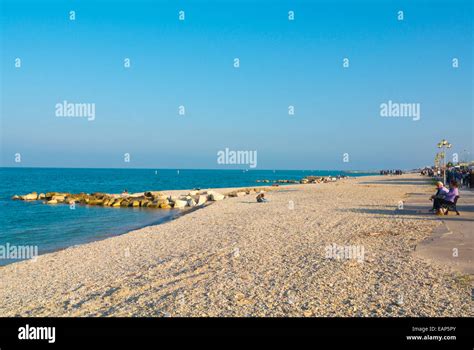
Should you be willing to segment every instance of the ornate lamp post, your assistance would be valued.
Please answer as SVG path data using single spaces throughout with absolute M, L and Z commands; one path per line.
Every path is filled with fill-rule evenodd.
M 441 154 L 443 159 L 443 183 L 446 184 L 446 149 L 448 149 L 452 147 L 452 145 L 446 140 L 444 139 L 438 143 L 437 146 L 439 148 L 443 151 L 442 152 Z
M 435 168 L 439 168 L 439 163 L 440 153 L 438 153 L 440 152 L 436 153 L 434 160 L 434 164 Z

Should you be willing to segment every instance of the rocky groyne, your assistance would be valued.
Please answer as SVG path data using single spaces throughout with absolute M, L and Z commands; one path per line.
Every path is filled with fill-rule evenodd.
M 190 207 L 202 206 L 209 202 L 223 200 L 228 197 L 239 197 L 268 191 L 271 189 L 265 188 L 242 188 L 224 194 L 214 190 L 194 190 L 190 191 L 186 194 L 176 195 L 172 195 L 159 191 L 148 191 L 140 193 L 130 194 L 126 193 L 120 194 L 110 194 L 97 192 L 89 194 L 87 193 L 72 193 L 56 192 L 40 193 L 34 192 L 23 195 L 16 195 L 12 197 L 13 200 L 36 201 L 42 201 L 46 204 L 67 204 L 72 205 L 76 203 L 86 205 L 92 205 L 110 207 L 141 207 L 163 209 L 180 209 Z
M 273 180 L 266 179 L 262 180 L 256 180 L 257 183 L 266 183 L 281 184 L 279 183 L 286 184 L 306 184 L 321 183 L 334 182 L 344 178 L 348 178 L 345 176 L 339 176 L 335 177 L 331 176 L 308 176 L 298 180 L 285 179 Z

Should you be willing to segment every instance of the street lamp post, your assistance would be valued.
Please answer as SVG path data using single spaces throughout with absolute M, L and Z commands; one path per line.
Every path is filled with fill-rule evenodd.
M 437 146 L 439 148 L 442 150 L 443 166 L 443 183 L 446 184 L 446 149 L 448 149 L 452 147 L 452 145 L 446 140 L 444 139 L 438 143 Z
M 434 164 L 436 168 L 439 168 L 439 164 L 440 154 L 439 152 L 437 153 L 436 154 L 434 160 Z

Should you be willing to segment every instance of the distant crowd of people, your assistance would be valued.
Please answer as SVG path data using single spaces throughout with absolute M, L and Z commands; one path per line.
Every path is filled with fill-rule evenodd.
M 452 181 L 456 181 L 460 189 L 461 188 L 474 188 L 474 170 L 466 167 L 455 166 L 447 168 L 446 173 L 446 182 L 450 185 Z M 440 178 L 443 177 L 443 173 L 441 169 L 426 168 L 421 170 L 421 174 L 432 177 L 436 177 Z
M 452 181 L 456 181 L 459 185 L 460 188 L 464 187 L 468 188 L 472 186 L 471 185 L 472 171 L 468 171 L 467 169 L 462 169 L 454 167 L 447 169 L 446 173 L 446 177 L 447 183 L 451 183 Z
M 380 173 L 380 175 L 402 175 L 403 173 L 403 171 L 401 170 L 381 170 Z
M 421 170 L 421 175 L 429 176 L 431 177 L 435 176 L 435 171 L 431 168 L 426 168 Z M 438 170 L 437 169 L 436 173 L 439 177 L 440 171 L 441 170 Z

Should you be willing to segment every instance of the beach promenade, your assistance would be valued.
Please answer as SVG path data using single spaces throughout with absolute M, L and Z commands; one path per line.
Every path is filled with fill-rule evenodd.
M 429 179 L 415 173 L 397 176 L 377 176 L 346 179 L 331 183 L 282 186 L 266 195 L 270 202 L 256 203 L 254 195 L 230 198 L 217 202 L 161 225 L 148 227 L 119 236 L 40 256 L 36 261 L 27 261 L 0 267 L 0 316 L 320 316 L 472 316 L 470 270 L 465 269 L 466 255 L 472 253 L 473 197 L 461 189 L 460 217 L 450 216 L 440 218 L 426 212 L 432 204 L 427 200 L 434 191 Z M 456 243 L 443 242 L 445 249 L 440 257 L 430 240 L 439 236 L 447 226 Z M 444 251 L 458 248 L 461 263 L 457 264 Z
M 416 253 L 419 256 L 444 265 L 449 265 L 455 270 L 468 275 L 474 276 L 474 190 L 463 188 L 460 191 L 461 196 L 457 205 L 461 215 L 456 217 L 452 212 L 447 216 L 440 216 L 439 219 L 443 223 L 436 228 L 433 234 L 417 246 Z M 418 198 L 414 200 L 408 205 L 414 207 L 426 214 L 426 200 L 422 203 L 423 198 Z M 474 279 L 471 282 L 474 288 Z

